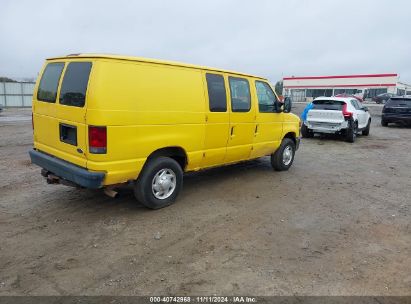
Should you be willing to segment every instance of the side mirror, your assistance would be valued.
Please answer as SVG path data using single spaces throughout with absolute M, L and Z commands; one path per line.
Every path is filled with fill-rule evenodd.
M 368 107 L 363 107 L 363 109 L 366 113 L 367 112 L 369 111 Z
M 292 101 L 290 97 L 285 97 L 284 102 L 283 112 L 286 113 L 290 113 L 292 108 Z

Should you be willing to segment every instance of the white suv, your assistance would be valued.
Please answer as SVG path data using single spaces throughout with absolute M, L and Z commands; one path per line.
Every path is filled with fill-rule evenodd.
M 368 135 L 370 130 L 371 118 L 367 107 L 364 107 L 361 102 L 354 98 L 323 97 L 319 97 L 314 100 L 307 113 L 301 128 L 301 133 L 303 137 L 313 137 L 314 133 L 321 133 L 344 134 L 347 142 L 354 142 L 356 138 L 357 133 L 361 131 L 363 135 Z

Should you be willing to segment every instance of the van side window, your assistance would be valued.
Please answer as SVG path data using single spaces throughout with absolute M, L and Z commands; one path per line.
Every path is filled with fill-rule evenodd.
M 37 94 L 37 100 L 42 101 L 54 103 L 56 100 L 57 90 L 62 71 L 64 67 L 64 63 L 49 63 L 46 67 L 41 78 Z
M 224 78 L 222 75 L 206 73 L 206 77 L 209 100 L 209 108 L 211 112 L 227 112 L 227 104 L 226 91 L 225 87 Z
M 65 72 L 60 92 L 59 102 L 64 105 L 80 107 L 83 107 L 85 103 L 86 92 L 90 73 L 92 64 L 89 62 L 73 62 L 69 63 Z
M 233 112 L 248 112 L 251 107 L 251 100 L 249 84 L 248 80 L 241 78 L 233 77 L 229 77 L 229 81 L 231 96 L 231 104 Z
M 271 113 L 276 112 L 276 103 L 277 99 L 271 88 L 267 83 L 260 81 L 256 81 L 255 83 L 259 108 L 259 112 L 262 113 Z

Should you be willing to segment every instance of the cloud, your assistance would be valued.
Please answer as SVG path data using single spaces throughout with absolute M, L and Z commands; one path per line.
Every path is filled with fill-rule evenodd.
M 411 82 L 411 62 L 408 58 L 411 51 L 411 40 L 409 34 L 411 19 L 408 15 L 411 5 L 409 1 L 364 1 L 342 0 L 328 1 L 322 0 L 314 1 L 282 0 L 276 1 L 220 0 L 198 1 L 177 0 L 171 1 L 40 1 L 15 1 L 7 0 L 2 3 L 0 14 L 0 34 L 2 45 L 0 49 L 0 75 L 15 77 L 25 77 L 36 76 L 45 58 L 65 54 L 81 52 L 115 53 L 180 61 L 229 69 L 252 73 L 267 77 L 274 82 L 284 76 L 398 72 L 403 81 Z

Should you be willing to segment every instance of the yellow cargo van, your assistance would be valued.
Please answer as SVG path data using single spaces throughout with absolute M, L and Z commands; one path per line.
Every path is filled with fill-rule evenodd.
M 129 183 L 133 185 L 136 198 L 147 207 L 155 209 L 169 205 L 175 200 L 182 187 L 184 172 L 225 165 L 270 155 L 273 168 L 278 171 L 287 170 L 293 162 L 295 152 L 299 144 L 299 118 L 291 113 L 291 101 L 287 99 L 282 104 L 266 79 L 242 73 L 180 63 L 133 57 L 97 54 L 75 54 L 47 59 L 37 81 L 33 97 L 33 108 L 34 148 L 30 153 L 31 161 L 42 168 L 42 174 L 49 183 L 59 183 L 89 188 L 104 188 L 108 194 L 114 195 L 119 184 Z

